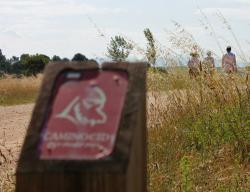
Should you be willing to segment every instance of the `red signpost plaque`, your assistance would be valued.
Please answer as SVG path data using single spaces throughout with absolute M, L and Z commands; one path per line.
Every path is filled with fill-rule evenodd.
M 117 62 L 103 63 L 101 67 L 94 61 L 84 62 L 53 62 L 47 65 L 41 87 L 27 132 L 18 163 L 16 174 L 16 192 L 70 192 L 74 191 L 81 192 L 147 192 L 147 146 L 146 109 L 146 85 L 147 63 L 137 63 Z
M 122 111 L 128 87 L 128 73 L 121 71 L 104 71 L 88 70 L 90 71 L 78 72 L 65 72 L 58 76 L 55 86 L 55 93 L 51 101 L 51 107 L 48 112 L 47 117 L 44 123 L 39 145 L 40 159 L 45 160 L 98 160 L 110 156 L 114 149 L 117 134 Z

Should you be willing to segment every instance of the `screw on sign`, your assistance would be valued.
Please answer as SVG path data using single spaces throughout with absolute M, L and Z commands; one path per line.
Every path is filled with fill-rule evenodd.
M 45 160 L 48 159 L 71 160 L 96 160 L 108 157 L 113 151 L 122 111 L 128 84 L 128 76 L 126 72 L 106 71 L 100 73 L 97 71 L 87 71 L 83 73 L 70 72 L 61 74 L 57 80 L 56 89 L 56 94 L 52 103 L 51 111 L 49 113 L 43 128 L 40 146 L 40 158 Z

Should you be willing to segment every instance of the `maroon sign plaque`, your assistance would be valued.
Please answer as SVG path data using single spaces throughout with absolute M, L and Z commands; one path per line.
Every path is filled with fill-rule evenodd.
M 90 71 L 78 72 L 66 72 L 61 74 L 57 79 L 55 86 L 55 93 L 51 103 L 51 108 L 48 113 L 47 118 L 44 124 L 39 146 L 40 154 L 40 159 L 45 160 L 98 160 L 110 156 L 113 151 L 119 126 L 122 111 L 128 86 L 128 73 L 121 71 L 106 71 L 88 70 Z

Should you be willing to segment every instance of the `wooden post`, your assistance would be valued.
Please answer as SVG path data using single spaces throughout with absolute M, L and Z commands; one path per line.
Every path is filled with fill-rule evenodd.
M 147 180 L 146 172 L 146 102 L 146 63 L 104 63 L 101 70 L 95 62 L 58 62 L 49 64 L 45 71 L 44 78 L 40 92 L 26 136 L 18 164 L 16 175 L 16 192 L 145 192 Z

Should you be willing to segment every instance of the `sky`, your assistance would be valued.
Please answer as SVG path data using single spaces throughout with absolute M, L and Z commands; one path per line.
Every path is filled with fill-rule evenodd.
M 85 54 L 88 58 L 104 57 L 110 38 L 115 35 L 120 34 L 125 36 L 137 43 L 142 47 L 146 47 L 146 43 L 143 34 L 143 29 L 150 28 L 154 34 L 156 39 L 166 46 L 170 46 L 167 34 L 164 30 L 173 30 L 173 20 L 177 21 L 193 34 L 197 42 L 206 49 L 213 50 L 220 54 L 219 48 L 214 39 L 202 25 L 200 20 L 204 20 L 199 10 L 199 7 L 205 13 L 213 27 L 223 49 L 229 44 L 233 46 L 233 50 L 238 51 L 239 48 L 231 33 L 226 29 L 221 20 L 216 14 L 218 10 L 226 17 L 238 39 L 240 45 L 246 55 L 250 50 L 250 0 L 153 0 L 128 0 L 124 1 L 110 0 L 4 0 L 0 0 L 0 48 L 7 57 L 18 56 L 24 53 L 42 53 L 50 56 L 57 55 L 64 57 L 72 58 L 75 53 L 79 52 Z

